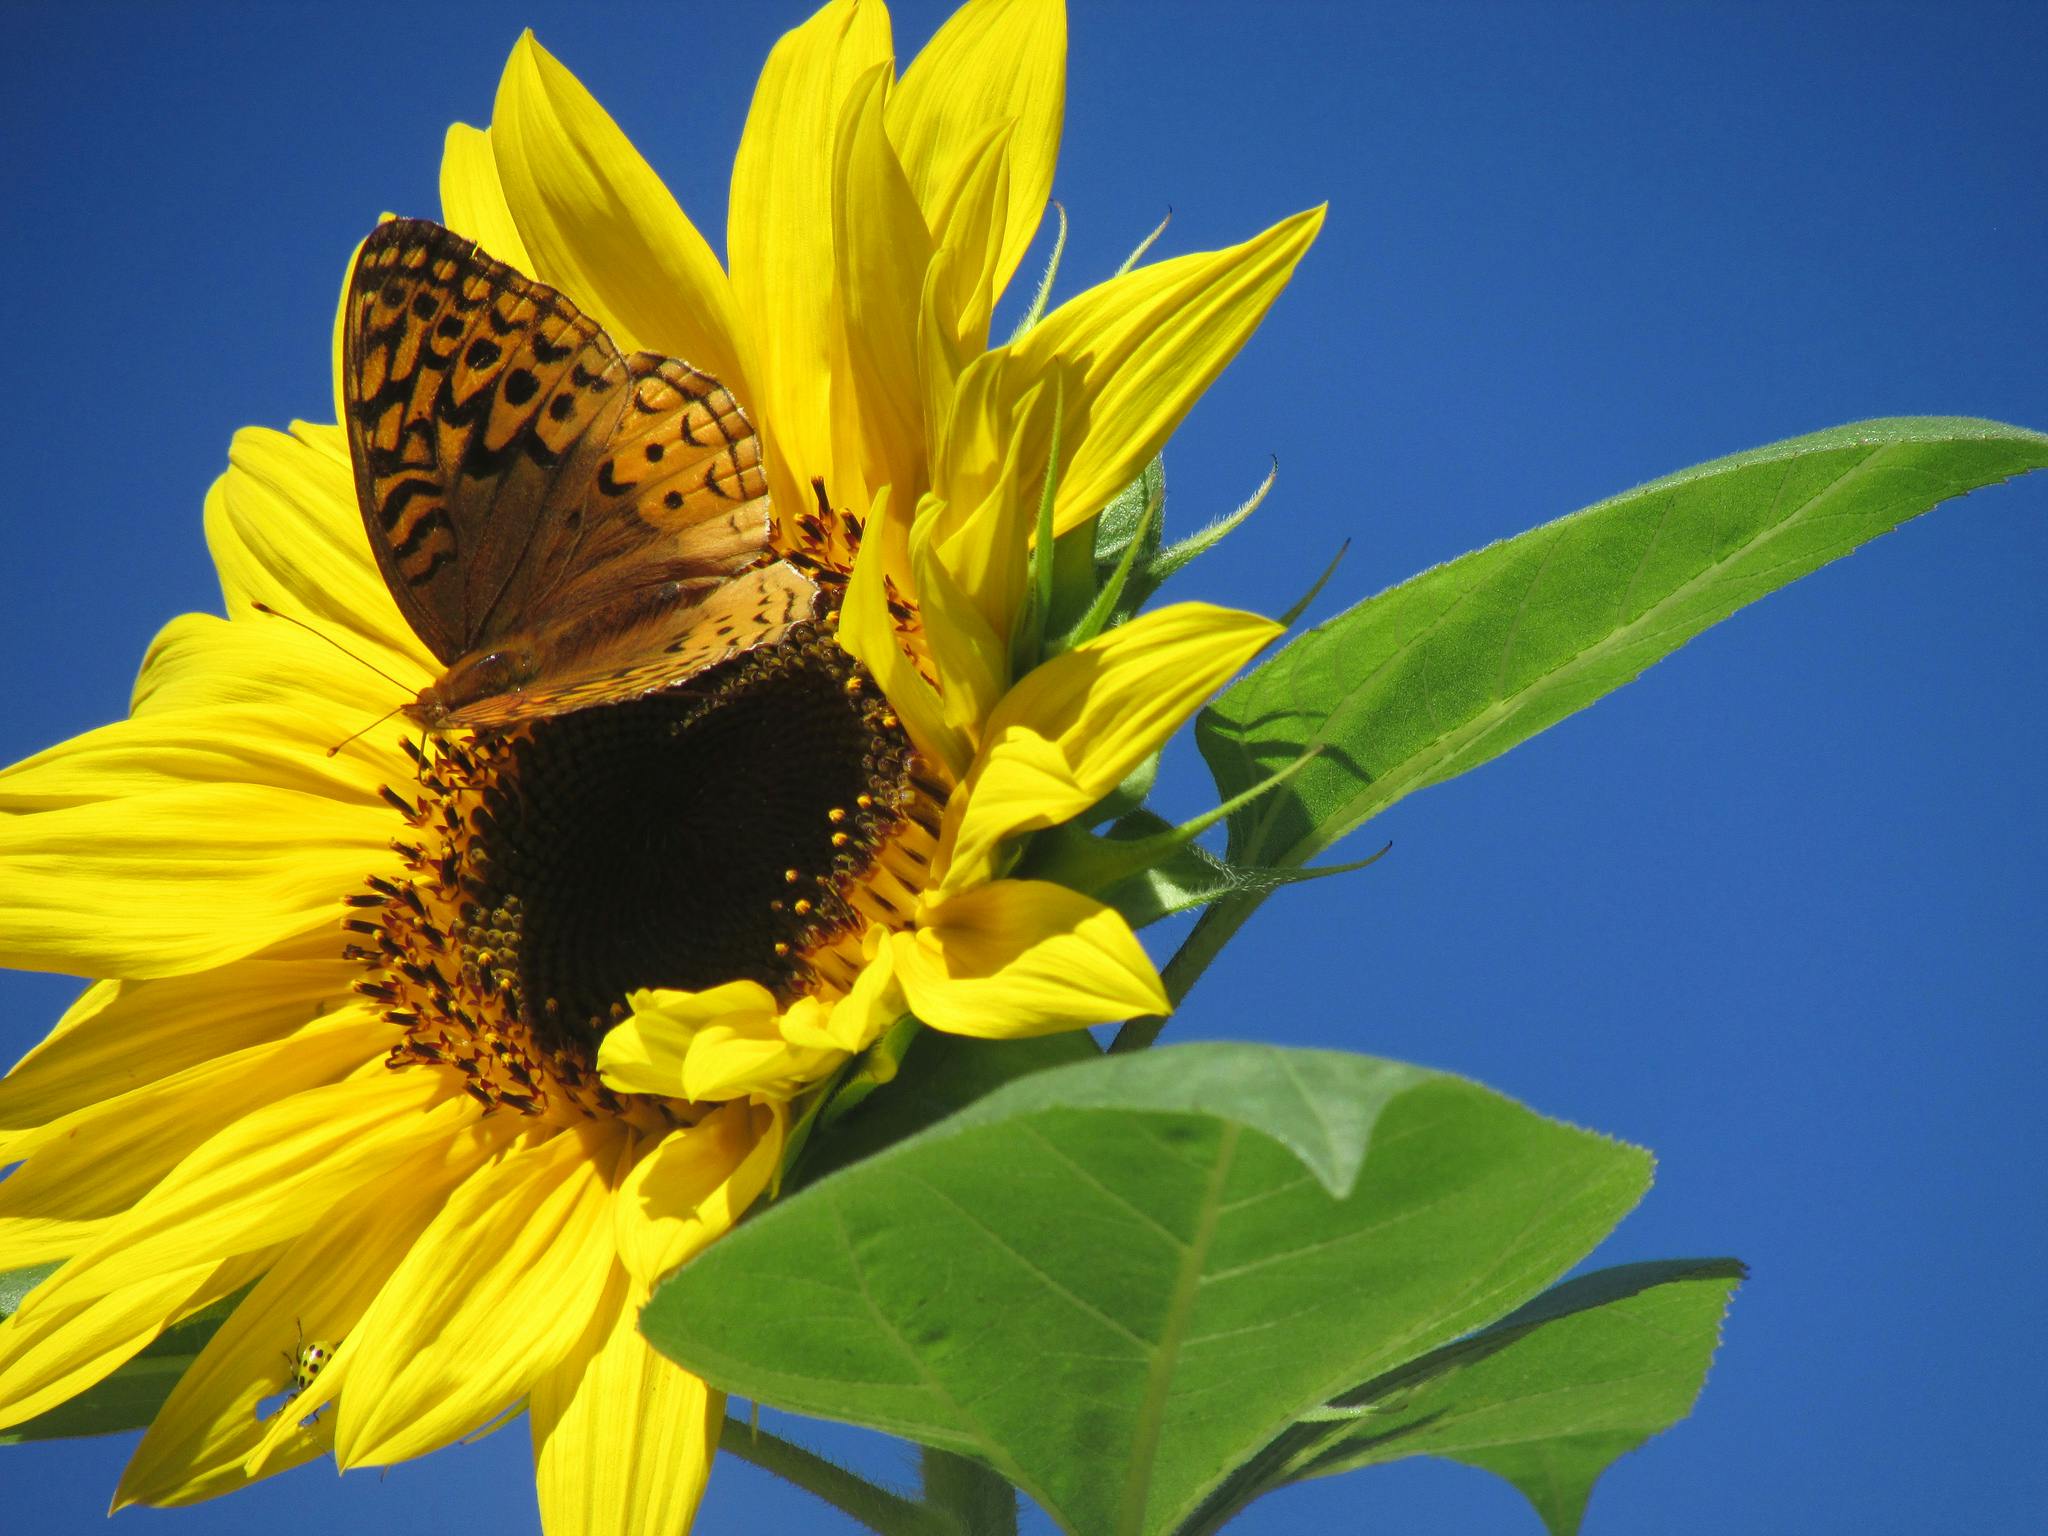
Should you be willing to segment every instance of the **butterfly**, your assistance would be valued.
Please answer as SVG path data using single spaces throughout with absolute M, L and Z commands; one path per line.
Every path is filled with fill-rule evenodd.
M 564 295 L 489 257 L 472 242 L 429 220 L 392 219 L 368 236 L 353 267 L 344 313 L 341 372 L 345 423 L 363 521 L 384 580 L 410 626 L 446 669 L 403 712 L 428 728 L 487 730 L 658 693 L 743 652 L 774 642 L 818 611 L 817 584 L 775 553 L 760 439 L 725 386 L 678 360 L 642 351 L 628 356 Z

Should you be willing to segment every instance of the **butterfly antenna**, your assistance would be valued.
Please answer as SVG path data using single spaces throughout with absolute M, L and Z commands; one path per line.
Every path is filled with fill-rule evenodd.
M 400 704 L 387 711 L 341 741 L 327 748 L 325 755 L 332 758 L 349 745 L 406 708 L 406 704 Z
M 380 668 L 349 650 L 334 638 L 303 620 L 275 609 L 260 601 L 253 601 L 252 605 L 257 612 L 286 621 L 315 636 L 401 690 L 411 692 L 405 684 Z

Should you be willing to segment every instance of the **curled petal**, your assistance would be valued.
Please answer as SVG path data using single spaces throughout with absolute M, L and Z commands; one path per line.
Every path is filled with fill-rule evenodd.
M 608 1033 L 599 1048 L 599 1073 L 612 1088 L 701 1101 L 730 1099 L 755 1094 L 789 1098 L 834 1065 L 830 1053 L 791 1044 L 782 1029 L 782 1009 L 767 989 L 752 981 L 740 981 L 697 992 L 668 989 L 640 990 L 629 995 L 631 1015 Z M 799 998 L 789 1012 L 806 1017 L 827 1006 L 815 998 Z
M 1112 909 L 1064 887 L 1040 881 L 1002 880 L 948 898 L 919 929 L 893 936 L 895 966 L 912 1009 L 926 1024 L 953 1033 L 993 1038 L 1023 1037 L 1168 1011 L 1169 1005 L 1156 971 L 1124 919 Z
M 943 768 L 951 781 L 965 772 L 972 755 L 971 738 L 946 715 L 944 702 L 904 650 L 890 606 L 890 546 L 908 542 L 894 507 L 901 504 L 890 492 L 877 498 L 850 578 L 837 632 L 840 642 L 874 676 L 918 751 Z
M 878 923 L 871 926 L 864 940 L 865 963 L 849 991 L 830 1008 L 802 1015 L 793 1007 L 780 1023 L 783 1034 L 793 1043 L 848 1054 L 864 1050 L 907 1011 L 907 1004 L 894 968 L 888 930 Z
M 857 85 L 838 129 L 832 203 L 837 322 L 843 345 L 842 362 L 831 370 L 831 415 L 835 436 L 836 495 L 864 505 L 881 485 L 914 499 L 923 489 L 926 461 L 916 346 L 922 287 L 931 249 L 931 239 L 883 126 L 883 109 L 892 73 L 887 63 L 872 67 Z
M 1018 683 L 998 704 L 986 725 L 981 752 L 950 805 L 941 858 L 941 890 L 952 893 L 990 878 L 998 846 L 1005 838 L 1068 821 L 1101 799 L 1168 739 L 1223 682 L 1281 631 L 1278 624 L 1257 615 L 1200 604 L 1180 604 L 1142 616 L 1042 665 Z
M 949 687 L 956 676 L 964 677 L 966 701 L 961 707 L 976 736 L 1008 681 L 1010 645 L 1025 604 L 1030 536 L 1041 506 L 1049 460 L 1027 458 L 1033 443 L 1049 449 L 1056 389 L 1042 384 L 1021 398 L 1007 442 L 990 441 L 988 451 L 1001 457 L 1002 471 L 979 506 L 957 508 L 935 500 L 913 533 L 913 561 L 926 554 L 940 569 L 917 565 L 920 598 L 936 607 L 950 602 L 952 609 L 935 617 L 929 627 L 931 648 Z

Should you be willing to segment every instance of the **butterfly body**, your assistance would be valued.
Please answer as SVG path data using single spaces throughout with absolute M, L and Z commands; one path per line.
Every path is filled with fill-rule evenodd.
M 682 362 L 647 352 L 626 355 L 563 295 L 488 257 L 470 242 L 427 220 L 388 220 L 366 240 L 353 272 L 345 309 L 342 359 L 347 431 L 364 525 L 385 580 L 409 624 L 446 669 L 405 711 L 431 728 L 484 730 L 657 692 L 779 636 L 818 611 L 816 583 L 776 553 L 760 440 L 728 389 Z

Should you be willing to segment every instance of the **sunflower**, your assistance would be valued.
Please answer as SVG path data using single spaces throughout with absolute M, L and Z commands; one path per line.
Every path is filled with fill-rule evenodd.
M 700 1497 L 723 1410 L 718 1393 L 649 1350 L 634 1323 L 653 1282 L 728 1228 L 777 1176 L 802 1106 L 903 1019 L 966 1035 L 1017 1037 L 1165 1010 L 1160 980 L 1122 916 L 1086 893 L 1016 873 L 1020 842 L 1100 803 L 1278 630 L 1262 617 L 1185 603 L 1046 645 L 1047 538 L 1083 528 L 1140 470 L 1258 322 L 1317 231 L 1312 210 L 1233 248 L 1132 268 L 989 346 L 991 315 L 1043 221 L 1063 107 L 1064 15 L 1042 0 L 977 0 L 952 17 L 899 79 L 883 8 L 835 2 L 777 43 L 759 81 L 733 173 L 728 272 L 599 104 L 528 35 L 513 49 L 487 129 L 451 127 L 442 166 L 442 222 L 579 305 L 621 345 L 690 360 L 744 401 L 762 437 L 779 540 L 811 560 L 832 600 L 817 622 L 701 679 L 651 725 L 621 705 L 493 734 L 362 728 L 440 669 L 400 615 L 369 551 L 340 427 L 240 432 L 205 512 L 228 615 L 174 619 L 144 658 L 130 716 L 0 772 L 0 961 L 97 978 L 0 1091 L 0 1269 L 63 1261 L 0 1328 L 0 1428 L 36 1416 L 105 1378 L 177 1321 L 233 1298 L 233 1308 L 156 1416 L 121 1482 L 116 1504 L 194 1502 L 331 1451 L 344 1468 L 420 1456 L 524 1406 L 531 1424 L 542 1518 L 550 1532 L 682 1530 Z

